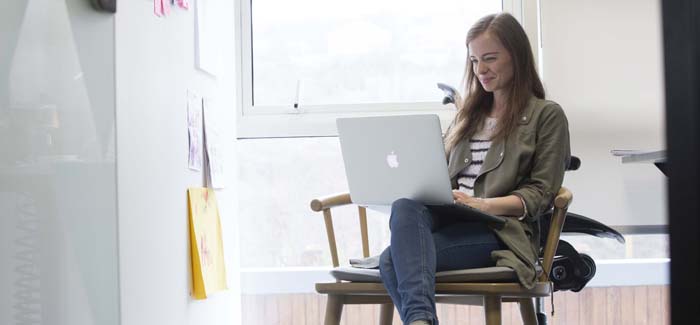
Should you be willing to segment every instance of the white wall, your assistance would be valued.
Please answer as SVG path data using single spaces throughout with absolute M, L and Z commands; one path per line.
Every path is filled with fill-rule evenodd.
M 221 120 L 230 121 L 231 129 L 226 129 L 227 149 L 233 151 L 234 128 L 233 89 L 233 60 L 224 63 L 216 79 L 194 68 L 194 8 L 187 11 L 176 9 L 164 19 L 153 15 L 153 1 L 119 1 L 115 18 L 117 101 L 117 154 L 121 314 L 123 325 L 180 324 L 237 324 L 240 313 L 239 305 L 238 254 L 235 213 L 235 186 L 231 182 L 228 188 L 217 193 L 222 220 L 229 290 L 212 296 L 203 302 L 190 299 L 191 281 L 186 192 L 187 187 L 203 186 L 203 173 L 189 170 L 187 166 L 188 151 L 186 97 L 187 88 L 216 99 Z M 218 11 L 223 27 L 218 36 L 222 57 L 234 58 L 233 38 L 228 36 L 234 27 L 234 12 L 232 2 L 206 0 L 213 4 L 218 3 Z
M 582 159 L 582 169 L 567 174 L 564 184 L 571 189 L 575 198 L 571 210 L 591 217 L 610 225 L 666 225 L 666 178 L 651 164 L 621 164 L 620 158 L 610 155 L 610 149 L 632 149 L 659 150 L 665 148 L 664 119 L 664 103 L 660 5 L 658 0 L 593 0 L 585 1 L 563 0 L 541 0 L 543 77 L 548 97 L 560 103 L 566 112 L 570 123 L 572 153 Z
M 203 173 L 187 170 L 186 89 L 192 89 L 217 100 L 220 119 L 234 124 L 232 62 L 223 65 L 216 80 L 194 69 L 194 11 L 175 10 L 167 19 L 153 16 L 153 1 L 120 1 L 117 15 L 97 12 L 84 0 L 21 0 L 8 2 L 0 13 L 0 121 L 0 317 L 0 324 L 103 325 L 134 324 L 238 324 L 240 312 L 238 268 L 234 184 L 218 193 L 230 290 L 200 302 L 190 299 L 191 276 L 186 191 L 188 186 L 203 186 Z M 234 30 L 233 5 L 220 0 L 220 17 L 226 30 Z M 232 40 L 221 30 L 219 52 L 234 58 Z M 233 151 L 233 128 L 225 130 L 226 150 Z

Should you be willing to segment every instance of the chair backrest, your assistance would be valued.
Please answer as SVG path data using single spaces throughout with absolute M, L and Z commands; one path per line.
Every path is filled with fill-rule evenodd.
M 569 163 L 566 169 L 568 171 L 572 171 L 580 169 L 581 161 L 578 157 L 574 156 L 571 156 L 569 162 Z

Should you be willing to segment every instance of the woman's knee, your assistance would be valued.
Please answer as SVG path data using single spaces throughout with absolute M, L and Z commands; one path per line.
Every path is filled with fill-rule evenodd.
M 391 264 L 391 252 L 390 247 L 392 246 L 387 246 L 382 252 L 380 255 L 379 260 L 379 264 L 380 266 L 384 265 L 388 265 Z
M 415 200 L 407 198 L 399 198 L 392 203 L 392 211 L 398 210 L 411 209 L 420 209 L 418 208 L 423 207 L 425 206 L 421 203 Z
M 390 246 L 389 246 L 380 254 L 379 263 L 379 265 L 380 273 L 391 272 L 393 272 L 393 262 L 392 260 Z
M 398 227 L 407 223 L 432 222 L 431 217 L 427 212 L 427 209 L 424 204 L 414 200 L 405 198 L 401 198 L 393 202 L 392 205 L 390 224 L 391 228 Z

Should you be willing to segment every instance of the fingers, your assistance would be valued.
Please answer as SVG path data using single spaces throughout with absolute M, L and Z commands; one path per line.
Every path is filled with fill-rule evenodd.
M 454 190 L 452 191 L 454 199 L 458 199 L 467 201 L 471 199 L 472 199 L 472 197 L 465 193 L 458 190 Z
M 465 193 L 458 190 L 453 190 L 453 197 L 455 201 L 454 203 L 458 204 L 471 205 L 475 200 L 474 198 Z

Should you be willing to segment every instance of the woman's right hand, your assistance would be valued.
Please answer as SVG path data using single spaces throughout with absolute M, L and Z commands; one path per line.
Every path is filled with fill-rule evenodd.
M 467 205 L 474 208 L 478 209 L 487 213 L 489 213 L 489 204 L 488 200 L 480 198 L 473 197 L 465 193 L 458 190 L 453 190 L 452 193 L 456 204 L 460 204 Z

